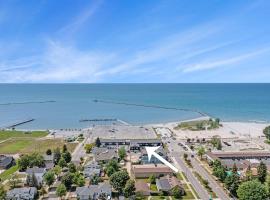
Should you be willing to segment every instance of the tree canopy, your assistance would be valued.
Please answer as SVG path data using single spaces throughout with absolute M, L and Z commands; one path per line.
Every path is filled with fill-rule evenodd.
M 253 180 L 251 181 L 247 181 L 242 183 L 239 187 L 237 191 L 237 193 L 239 200 L 263 200 L 267 199 L 267 191 L 266 186 L 262 184 L 258 181 L 257 180 Z
M 110 183 L 113 187 L 114 189 L 120 193 L 122 193 L 123 189 L 124 188 L 126 184 L 129 179 L 129 176 L 127 172 L 125 171 L 118 171 L 111 175 L 110 179 Z

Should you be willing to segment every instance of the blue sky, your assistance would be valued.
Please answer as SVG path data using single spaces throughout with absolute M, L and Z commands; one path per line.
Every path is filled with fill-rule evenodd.
M 201 0 L 155 0 L 137 1 L 115 0 L 75 0 L 29 0 L 25 1 L 5 0 L 0 0 L 0 82 L 6 83 L 42 83 L 85 82 L 89 83 L 150 82 L 178 82 L 182 83 L 196 82 L 200 83 L 209 82 L 270 82 L 270 0 L 213 0 L 209 1 Z

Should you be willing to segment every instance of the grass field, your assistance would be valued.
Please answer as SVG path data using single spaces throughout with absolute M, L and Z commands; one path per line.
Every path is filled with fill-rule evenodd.
M 38 138 L 46 136 L 48 133 L 45 131 L 36 131 L 28 132 L 12 130 L 13 131 L 6 131 L 0 130 L 0 141 L 1 141 L 12 138 L 27 138 L 25 137 L 30 138 L 28 137 L 33 138 Z
M 10 178 L 12 174 L 18 170 L 18 165 L 16 164 L 17 165 L 13 166 L 7 170 L 6 170 L 2 173 L 0 175 L 1 182 L 5 180 Z
M 13 138 L 9 140 L 2 143 L 0 143 L 0 154 L 7 154 L 26 153 L 31 153 L 35 152 L 42 153 L 40 154 L 45 153 L 48 148 L 52 149 L 52 150 L 58 147 L 61 148 L 65 144 L 66 144 L 70 152 L 72 152 L 75 148 L 77 144 L 78 143 L 66 143 L 63 140 L 59 139 L 50 139 L 42 140 L 34 138 Z

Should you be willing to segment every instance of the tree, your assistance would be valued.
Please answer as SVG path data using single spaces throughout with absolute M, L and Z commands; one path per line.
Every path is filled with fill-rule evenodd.
M 19 171 L 24 171 L 28 168 L 29 164 L 29 156 L 27 155 L 23 155 L 18 161 L 18 165 Z
M 215 148 L 218 150 L 221 150 L 222 148 L 222 146 L 221 139 L 216 137 L 213 137 L 210 142 L 213 146 Z
M 245 180 L 248 181 L 252 180 L 252 172 L 250 164 L 247 168 L 246 172 L 245 173 Z
M 70 152 L 66 151 L 63 153 L 62 152 L 62 156 L 65 160 L 67 164 L 68 163 L 70 162 L 72 158 Z
M 111 175 L 110 179 L 110 183 L 113 187 L 114 189 L 120 193 L 122 193 L 124 186 L 125 188 L 126 183 L 129 179 L 129 176 L 127 172 L 125 171 L 118 171 Z
M 76 172 L 76 166 L 72 161 L 70 164 L 69 162 L 68 169 L 69 167 L 69 172 L 74 173 Z
M 73 184 L 74 176 L 75 175 L 69 172 L 67 173 L 62 177 L 61 181 L 65 186 L 67 189 L 70 189 L 72 184 Z
M 3 200 L 6 198 L 6 191 L 3 185 L 0 185 L 0 199 L 4 199 Z
M 170 192 L 172 196 L 176 199 L 181 199 L 182 196 L 185 195 L 185 191 L 180 186 L 176 185 L 176 186 L 172 188 Z
M 266 186 L 262 184 L 258 181 L 257 180 L 253 180 L 251 181 L 243 182 L 239 187 L 237 191 L 237 193 L 239 200 L 263 200 L 267 199 L 267 191 Z
M 236 167 L 236 163 L 234 163 L 232 170 L 233 175 L 234 174 L 237 174 L 238 170 L 237 165 Z
M 269 141 L 270 139 L 270 126 L 267 126 L 263 131 L 264 134 Z
M 55 180 L 55 175 L 53 171 L 49 171 L 46 173 L 45 174 L 43 178 L 46 184 L 50 187 L 53 183 Z
M 239 181 L 239 176 L 237 174 L 233 173 L 230 175 L 226 176 L 225 180 L 224 182 L 226 187 L 230 192 L 232 194 L 235 196 L 236 196 L 236 193 L 239 186 L 240 180 Z
M 60 175 L 62 170 L 60 166 L 58 165 L 56 165 L 52 170 L 56 176 L 59 176 Z
M 99 194 L 98 199 L 101 200 L 107 200 L 108 199 L 108 195 L 107 194 L 102 192 L 102 193 Z
M 219 180 L 223 182 L 225 180 L 226 176 L 226 170 L 224 166 L 220 165 L 221 166 L 214 166 L 213 169 L 213 175 L 217 177 Z
M 199 155 L 201 160 L 203 158 L 201 157 L 205 154 L 205 150 L 203 146 L 200 146 L 197 151 L 198 157 Z
M 90 181 L 92 185 L 98 185 L 98 183 L 102 181 L 100 177 L 99 176 L 95 174 L 95 175 L 90 178 Z
M 119 148 L 118 153 L 118 155 L 121 161 L 122 160 L 124 159 L 126 155 L 126 151 L 124 147 L 120 147 L 122 148 Z
M 150 175 L 149 177 L 149 181 L 152 185 L 153 184 L 156 182 L 156 178 L 155 175 Z
M 46 154 L 47 155 L 51 155 L 52 153 L 51 149 L 47 149 Z
M 64 153 L 68 151 L 66 144 L 63 145 L 62 153 Z
M 269 198 L 270 196 L 270 176 L 267 176 L 266 185 L 265 183 L 267 191 L 268 193 Z
M 95 142 L 95 146 L 97 147 L 100 147 L 101 144 L 100 139 L 98 136 Z
M 64 158 L 62 157 L 61 157 L 58 163 L 58 165 L 62 168 L 67 166 L 67 164 Z
M 86 153 L 91 153 L 92 150 L 95 145 L 94 143 L 89 143 L 91 144 L 85 144 L 84 148 L 86 151 Z
M 74 184 L 80 187 L 83 186 L 84 186 L 85 182 L 85 181 L 84 177 L 79 173 L 81 172 L 74 172 L 76 173 L 72 174 L 73 178 L 73 184 Z
M 127 198 L 131 196 L 135 195 L 135 189 L 136 191 L 135 185 L 135 181 L 133 180 L 128 180 L 123 191 L 125 197 Z
M 66 195 L 67 190 L 64 184 L 61 184 L 57 187 L 56 192 L 57 196 L 61 198 Z
M 58 164 L 59 161 L 61 157 L 61 153 L 59 147 L 57 147 L 54 151 L 54 164 Z
M 183 154 L 184 160 L 187 160 L 188 156 L 188 154 L 186 153 Z
M 43 167 L 45 166 L 45 162 L 43 156 L 37 153 L 33 153 L 29 155 L 29 167 L 33 167 L 35 166 L 39 167 Z
M 108 164 L 106 165 L 105 170 L 107 174 L 109 177 L 116 172 L 119 171 L 119 166 L 116 160 L 112 159 L 114 160 L 110 160 Z
M 258 180 L 262 183 L 264 183 L 266 179 L 267 173 L 267 166 L 261 161 L 258 167 L 257 166 L 258 176 Z

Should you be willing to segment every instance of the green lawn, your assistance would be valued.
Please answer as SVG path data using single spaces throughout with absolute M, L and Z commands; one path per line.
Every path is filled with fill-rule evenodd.
M 150 186 L 150 190 L 153 191 L 158 191 L 156 184 L 151 184 Z
M 27 137 L 38 138 L 43 137 L 49 134 L 47 133 L 49 132 L 43 131 L 35 131 L 29 132 L 19 131 L 13 130 L 15 131 L 10 131 L 0 130 L 0 141 L 5 140 L 11 138 L 25 137 L 29 138 Z
M 49 139 L 43 140 L 32 138 L 13 138 L 9 140 L 2 143 L 0 143 L 0 154 L 6 154 L 25 153 L 31 153 L 35 152 L 42 153 L 40 154 L 45 153 L 48 148 L 52 149 L 52 150 L 58 147 L 61 148 L 65 144 L 66 144 L 69 150 L 69 151 L 73 152 L 73 151 L 77 145 L 77 143 L 66 143 L 63 140 L 59 139 Z
M 13 166 L 7 170 L 6 170 L 2 173 L 0 175 L 1 182 L 11 177 L 12 174 L 18 170 L 18 165 L 16 164 L 17 165 Z

